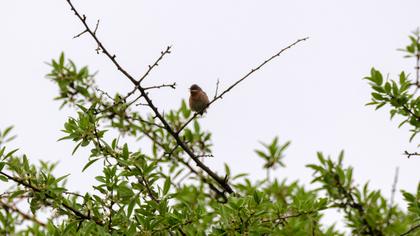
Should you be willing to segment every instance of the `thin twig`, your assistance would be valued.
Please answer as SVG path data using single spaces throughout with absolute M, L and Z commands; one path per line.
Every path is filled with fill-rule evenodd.
M 95 88 L 96 92 L 97 91 L 102 95 L 104 95 L 110 99 L 110 100 L 114 100 L 108 93 L 98 88 Z
M 84 31 L 74 36 L 73 35 L 73 39 L 77 38 L 88 32 L 89 31 L 85 30 Z
M 144 103 L 136 103 L 135 106 L 148 106 L 148 104 Z
M 176 84 L 175 82 L 172 84 L 164 84 L 155 86 L 145 87 L 144 90 L 157 89 L 163 88 L 165 87 L 169 87 L 173 89 L 176 89 Z
M 172 46 L 167 46 L 166 50 L 161 52 L 161 54 L 159 58 L 154 62 L 154 64 L 148 66 L 148 69 L 145 74 L 141 77 L 137 83 L 139 85 L 149 74 L 153 69 L 153 68 L 158 66 L 158 64 L 163 58 L 166 54 L 170 54 L 171 52 L 170 50 Z
M 215 157 L 211 154 L 203 154 L 201 155 L 197 155 L 197 157 Z
M 310 37 L 306 37 L 297 40 L 293 43 L 282 49 L 278 52 L 260 64 L 249 72 L 244 76 L 238 80 L 225 90 L 219 95 L 217 96 L 211 101 L 209 103 L 203 110 L 203 111 L 209 107 L 212 104 L 219 99 L 220 99 L 228 92 L 236 86 L 241 82 L 260 69 L 265 65 L 275 58 L 279 56 L 285 51 L 289 49 L 300 42 L 307 40 Z M 193 120 L 202 112 L 196 112 L 177 132 L 178 134 Z
M 217 99 L 216 98 L 218 94 L 219 80 L 220 79 L 217 79 L 216 86 L 215 94 L 213 99 Z
M 97 23 L 96 25 L 93 33 L 96 35 L 96 33 L 98 29 L 100 21 L 98 18 Z
M 407 151 L 404 151 L 404 153 L 407 157 L 408 159 L 413 156 L 420 156 L 420 153 L 416 152 L 413 152 L 411 153 Z

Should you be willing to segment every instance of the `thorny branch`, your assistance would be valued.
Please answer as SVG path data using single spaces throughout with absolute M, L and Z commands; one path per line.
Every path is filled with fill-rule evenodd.
M 215 186 L 214 186 L 212 182 L 203 176 L 203 175 L 193 168 L 190 163 L 177 156 L 173 156 L 173 153 L 174 153 L 179 146 L 177 143 L 174 148 L 168 152 L 165 153 L 166 156 L 170 157 L 172 156 L 178 161 L 186 166 L 190 171 L 190 172 L 195 174 L 202 182 L 207 184 L 210 188 L 213 192 L 214 191 L 217 197 L 220 197 L 224 200 L 220 201 L 224 203 L 228 201 L 224 193 L 221 191 Z M 145 136 L 147 137 L 162 148 L 165 149 L 165 146 L 161 143 L 155 139 L 147 132 L 145 132 Z
M 413 156 L 420 156 L 420 153 L 416 152 L 413 152 L 411 153 L 407 151 L 404 152 L 404 153 L 407 157 L 408 159 Z
M 224 178 L 220 177 L 209 168 L 202 162 L 199 159 L 187 145 L 183 142 L 179 136 L 170 126 L 158 109 L 153 103 L 144 89 L 140 84 L 140 83 L 149 73 L 152 69 L 158 65 L 158 63 L 165 55 L 170 53 L 171 46 L 168 46 L 166 50 L 162 52 L 160 56 L 156 61 L 138 81 L 125 70 L 118 62 L 115 55 L 111 54 L 103 45 L 94 32 L 89 26 L 86 21 L 86 16 L 84 15 L 82 16 L 75 8 L 71 2 L 71 0 L 67 0 L 72 10 L 82 23 L 88 32 L 92 37 L 98 45 L 101 50 L 112 62 L 122 74 L 134 84 L 146 101 L 149 106 L 155 114 L 155 117 L 159 119 L 169 134 L 175 139 L 177 143 L 190 157 L 199 167 L 209 175 L 228 193 L 233 193 L 233 189 L 231 187 Z
M 166 131 L 174 138 L 176 142 L 188 155 L 196 164 L 200 168 L 215 180 L 224 190 L 224 192 L 233 193 L 233 190 L 225 178 L 220 177 L 203 163 L 199 159 L 194 153 L 182 140 L 179 135 L 179 132 L 184 128 L 196 117 L 198 113 L 195 113 L 193 116 L 180 130 L 176 131 L 172 128 L 154 104 L 146 91 L 140 84 L 157 65 L 162 60 L 164 56 L 170 53 L 171 46 L 168 46 L 165 51 L 162 51 L 160 57 L 156 60 L 154 64 L 150 65 L 145 74 L 138 80 L 137 80 L 120 65 L 116 59 L 115 55 L 110 53 L 96 35 L 96 32 L 90 28 L 86 21 L 86 16 L 79 13 L 75 8 L 70 0 L 66 0 L 74 13 L 84 26 L 86 30 L 91 36 L 97 44 L 102 53 L 104 53 L 124 76 L 131 81 L 152 110 L 156 118 L 160 120 Z M 300 42 L 309 39 L 307 38 L 302 38 L 285 48 L 284 48 L 252 70 L 211 101 L 208 105 L 209 106 L 214 102 L 219 99 L 233 88 L 239 83 L 248 77 L 263 66 L 278 56 L 283 52 Z
M 275 58 L 279 56 L 285 51 L 297 44 L 308 39 L 309 39 L 309 37 L 305 37 L 297 40 L 293 43 L 282 49 L 278 52 L 266 60 L 250 71 L 248 73 L 238 80 L 225 90 L 219 95 L 214 97 L 209 103 L 203 110 L 207 109 L 209 106 L 219 99 L 222 99 L 224 95 L 236 86 L 241 82 L 250 76 L 254 73 L 259 70 L 265 65 Z M 202 112 L 196 112 L 177 132 L 178 134 L 193 120 Z
M 165 87 L 169 87 L 173 89 L 177 88 L 176 87 L 176 83 L 171 83 L 173 84 L 164 84 L 155 86 L 145 87 L 144 90 L 157 89 L 163 88 Z
M 149 74 L 153 69 L 153 68 L 158 66 L 158 63 L 162 60 L 164 56 L 171 53 L 171 51 L 170 51 L 172 46 L 168 46 L 165 51 L 162 51 L 160 56 L 154 63 L 154 64 L 148 66 L 148 70 L 146 72 L 139 80 L 137 84 L 139 85 Z

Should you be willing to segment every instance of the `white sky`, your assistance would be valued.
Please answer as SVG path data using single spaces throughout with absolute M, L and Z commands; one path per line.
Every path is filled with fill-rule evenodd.
M 420 178 L 420 158 L 407 159 L 401 154 L 405 150 L 415 151 L 417 140 L 410 144 L 408 128 L 396 128 L 400 120 L 389 121 L 388 107 L 377 111 L 363 105 L 370 101 L 370 88 L 364 78 L 373 66 L 393 78 L 402 70 L 413 74 L 414 61 L 402 58 L 402 53 L 395 50 L 408 44 L 407 35 L 420 25 L 420 0 L 393 1 L 389 0 L 319 1 L 208 1 L 202 4 L 192 0 L 166 1 L 75 1 L 75 6 L 88 17 L 89 23 L 94 26 L 97 19 L 101 19 L 98 34 L 106 46 L 130 73 L 139 77 L 167 45 L 173 45 L 173 51 L 147 79 L 148 84 L 177 82 L 177 90 L 159 90 L 152 93 L 152 99 L 161 111 L 179 107 L 181 100 L 188 97 L 188 87 L 196 82 L 212 96 L 219 77 L 221 90 L 241 77 L 253 67 L 296 39 L 309 36 L 309 40 L 291 49 L 238 86 L 211 107 L 205 118 L 201 119 L 202 127 L 213 132 L 214 158 L 206 162 L 215 170 L 223 171 L 223 162 L 230 163 L 233 173 L 248 172 L 254 177 L 263 177 L 262 163 L 252 151 L 260 146 L 258 141 L 270 142 L 277 134 L 282 142 L 293 141 L 285 159 L 287 168 L 275 171 L 277 177 L 309 183 L 312 173 L 304 165 L 316 162 L 316 152 L 321 151 L 336 157 L 340 150 L 345 149 L 345 163 L 353 166 L 357 183 L 369 181 L 372 188 L 381 189 L 385 196 L 389 196 L 396 166 L 400 167 L 398 189 L 414 191 Z M 68 188 L 87 192 L 94 181 L 92 175 L 100 170 L 79 173 L 86 160 L 88 151 L 81 151 L 72 158 L 71 154 L 74 144 L 68 141 L 55 142 L 64 133 L 60 132 L 72 109 L 57 110 L 60 104 L 52 100 L 58 93 L 56 85 L 44 78 L 50 68 L 43 63 L 63 52 L 80 66 L 89 65 L 91 71 L 99 71 L 97 80 L 102 89 L 111 93 L 118 91 L 123 93 L 131 89 L 130 84 L 103 55 L 97 55 L 94 50 L 96 46 L 88 35 L 75 39 L 71 38 L 83 30 L 82 25 L 71 12 L 65 0 L 46 0 L 42 1 L 0 1 L 0 8 L 0 64 L 2 68 L 0 88 L 1 128 L 14 124 L 19 138 L 11 144 L 21 148 L 21 153 L 27 153 L 31 160 L 39 159 L 61 161 L 57 171 L 61 175 L 72 173 Z M 402 196 L 398 193 L 395 200 L 402 202 Z

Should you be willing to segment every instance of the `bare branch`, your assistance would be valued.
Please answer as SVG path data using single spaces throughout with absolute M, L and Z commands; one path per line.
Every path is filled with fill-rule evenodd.
M 97 23 L 96 25 L 93 33 L 96 35 L 96 33 L 98 29 L 100 21 L 98 18 Z
M 413 156 L 420 156 L 420 153 L 416 152 L 413 152 L 411 153 L 407 151 L 404 151 L 404 153 L 407 157 L 408 159 Z
M 211 154 L 203 154 L 201 155 L 197 155 L 197 157 L 215 157 Z
M 102 90 L 98 88 L 95 88 L 95 90 L 99 92 L 101 95 L 105 95 L 107 97 L 111 100 L 114 100 L 107 92 Z
M 138 84 L 140 84 L 148 75 L 153 69 L 153 68 L 158 66 L 158 64 L 163 58 L 166 54 L 170 54 L 171 52 L 170 50 L 172 46 L 167 46 L 166 50 L 161 52 L 161 54 L 159 58 L 154 62 L 154 64 L 148 66 L 148 69 L 145 74 L 141 77 L 137 83 Z
M 73 39 L 77 38 L 88 32 L 89 31 L 85 30 L 80 33 L 74 36 L 73 35 Z
M 135 106 L 150 106 L 148 104 L 144 103 L 136 103 Z
M 175 82 L 171 84 L 165 84 L 154 86 L 149 87 L 145 87 L 144 90 L 157 89 L 163 88 L 165 87 L 169 87 L 173 89 L 176 89 L 176 82 Z
M 209 103 L 203 110 L 203 111 L 209 107 L 212 104 L 219 99 L 220 99 L 228 92 L 236 86 L 241 82 L 260 69 L 265 65 L 275 58 L 279 56 L 285 51 L 289 49 L 300 42 L 307 40 L 310 37 L 306 37 L 297 40 L 293 43 L 282 49 L 278 52 L 260 64 L 249 72 L 244 76 L 234 83 L 211 101 Z M 202 111 L 200 112 L 196 112 L 177 132 L 178 135 L 192 120 L 194 120 Z
M 219 80 L 218 78 L 217 80 L 215 94 L 213 99 L 217 99 L 216 98 L 218 94 Z

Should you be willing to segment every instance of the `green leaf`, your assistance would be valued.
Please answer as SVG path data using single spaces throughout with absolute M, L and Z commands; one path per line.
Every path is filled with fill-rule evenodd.
M 129 152 L 127 143 L 125 143 L 123 147 L 123 151 L 122 156 L 124 159 L 128 159 L 129 155 Z
M 67 175 L 62 176 L 56 179 L 55 182 L 56 183 L 58 183 L 70 175 L 71 174 L 67 174 Z
M 117 189 L 118 193 L 119 194 L 121 198 L 129 198 L 133 196 L 134 194 L 132 190 L 130 190 L 132 189 L 123 184 L 122 184 L 120 185 L 119 185 Z
M 199 123 L 195 120 L 194 121 L 194 129 L 195 133 L 200 133 L 200 127 Z
M 82 141 L 78 143 L 75 147 L 72 152 L 72 155 L 74 155 L 74 154 L 83 142 Z
M 389 82 L 386 82 L 384 86 L 385 92 L 389 94 L 391 90 L 391 86 Z
M 11 156 L 17 151 L 20 149 L 15 149 L 5 155 L 4 159 L 5 159 Z
M 398 86 L 395 81 L 391 81 L 392 83 L 392 91 L 393 95 L 397 97 L 398 95 L 399 97 L 399 90 Z
M 6 176 L 0 175 L 0 180 L 4 182 L 8 182 L 8 178 Z
M 261 202 L 261 198 L 258 192 L 259 191 L 254 191 L 253 196 L 254 201 L 258 204 L 262 203 Z
M 64 65 L 65 58 L 64 53 L 63 51 L 60 55 L 59 60 L 59 64 L 62 68 Z
M 7 127 L 4 131 L 2 135 L 2 137 L 6 137 L 10 131 L 15 127 L 11 126 L 8 126 L 10 127 Z
M 83 168 L 82 171 L 83 172 L 90 166 L 98 160 L 101 158 L 97 158 L 99 159 L 94 159 L 89 161 Z
M 132 198 L 128 206 L 127 211 L 127 216 L 129 219 L 131 215 L 134 207 L 138 198 L 138 195 L 137 195 L 133 198 Z
M 316 172 L 320 172 L 321 173 L 325 170 L 321 167 L 313 164 L 309 164 L 305 166 L 312 169 Z
M 373 89 L 378 92 L 380 93 L 384 93 L 386 91 L 380 86 L 372 86 L 372 90 Z
M 225 163 L 224 164 L 226 176 L 230 176 L 230 172 L 231 174 L 229 166 Z
M 416 200 L 415 196 L 408 192 L 404 191 L 402 191 L 404 198 L 407 202 L 415 202 L 415 198 Z
M 384 99 L 381 94 L 377 93 L 373 93 L 375 92 L 371 93 L 372 97 L 376 99 L 377 100 L 384 100 Z
M 0 157 L 2 157 L 6 148 L 7 147 L 3 147 L 0 151 Z
M 170 189 L 171 183 L 171 179 L 168 177 L 167 176 L 164 184 L 163 193 L 163 195 L 166 195 Z

